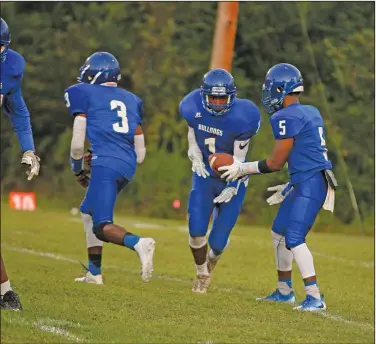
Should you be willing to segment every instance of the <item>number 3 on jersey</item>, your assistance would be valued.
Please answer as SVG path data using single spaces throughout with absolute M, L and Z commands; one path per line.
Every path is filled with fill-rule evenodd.
M 113 110 L 117 109 L 117 115 L 122 119 L 121 124 L 121 126 L 119 122 L 113 124 L 113 128 L 115 132 L 122 133 L 128 133 L 129 131 L 129 127 L 128 123 L 127 112 L 125 104 L 123 102 L 115 100 L 112 100 L 110 104 L 111 108 L 111 110 Z

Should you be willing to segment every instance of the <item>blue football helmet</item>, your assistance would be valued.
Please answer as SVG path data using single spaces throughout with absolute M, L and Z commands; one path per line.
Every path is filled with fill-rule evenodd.
M 202 82 L 201 89 L 202 102 L 205 108 L 213 115 L 217 116 L 222 115 L 228 112 L 234 103 L 236 95 L 236 87 L 232 75 L 224 69 L 217 68 L 211 70 L 205 74 Z M 226 98 L 226 103 L 222 104 L 214 104 L 209 101 L 209 97 L 215 97 Z
M 273 66 L 267 73 L 265 79 L 262 89 L 262 103 L 267 113 L 271 115 L 282 108 L 285 96 L 292 93 L 304 91 L 303 80 L 301 73 L 295 66 L 286 63 L 282 63 Z
M 120 68 L 119 64 L 117 60 L 112 54 L 105 52 L 96 52 L 87 58 L 83 66 L 79 70 L 81 75 L 77 78 L 78 82 L 93 84 L 100 84 L 108 82 L 113 82 L 117 83 L 121 79 Z
M 7 23 L 1 17 L 0 20 L 0 34 L 1 32 L 0 39 L 0 44 L 1 46 L 5 46 L 5 49 L 1 52 L 0 57 L 0 61 L 3 62 L 5 61 L 6 57 L 9 47 L 11 40 L 11 36 Z

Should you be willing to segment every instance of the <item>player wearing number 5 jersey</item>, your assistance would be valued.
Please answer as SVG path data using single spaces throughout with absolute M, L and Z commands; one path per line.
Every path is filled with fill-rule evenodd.
M 337 183 L 331 170 L 332 165 L 328 158 L 324 132 L 324 123 L 320 113 L 317 108 L 299 103 L 299 96 L 303 89 L 303 79 L 299 70 L 290 64 L 283 63 L 273 66 L 267 73 L 262 91 L 262 101 L 266 110 L 271 116 L 270 122 L 276 142 L 272 155 L 266 160 L 244 163 L 236 161 L 230 166 L 219 167 L 219 170 L 226 171 L 222 176 L 228 180 L 235 180 L 246 175 L 268 173 L 280 170 L 287 161 L 290 175 L 290 183 L 267 189 L 276 193 L 267 200 L 270 205 L 281 203 L 279 210 L 272 227 L 272 239 L 275 252 L 279 280 L 277 290 L 261 300 L 294 303 L 295 299 L 291 281 L 292 263 L 294 257 L 303 278 L 307 295 L 305 300 L 294 309 L 306 311 L 321 311 L 326 309 L 326 305 L 319 291 L 312 255 L 305 242 L 306 235 L 310 230 L 321 207 L 328 210 L 333 211 L 334 205 L 334 193 Z
M 101 268 L 103 242 L 108 242 L 127 247 L 137 252 L 142 264 L 141 276 L 144 281 L 148 281 L 152 275 L 153 267 L 153 258 L 155 243 L 152 238 L 141 238 L 127 231 L 123 228 L 113 223 L 113 213 L 117 195 L 132 179 L 135 173 L 137 162 L 141 163 L 145 156 L 144 140 L 141 127 L 143 109 L 141 100 L 134 94 L 116 86 L 121 77 L 119 63 L 113 55 L 105 52 L 99 52 L 90 56 L 80 70 L 79 83 L 68 88 L 64 95 L 66 105 L 70 113 L 74 117 L 73 136 L 71 144 L 71 164 L 72 170 L 81 185 L 88 188 L 80 208 L 86 234 L 89 260 L 86 276 L 76 279 L 76 281 L 98 284 L 103 284 Z M 90 143 L 92 152 L 90 158 L 91 171 L 85 170 L 83 165 L 84 145 L 86 134 Z
M 233 182 L 226 183 L 212 171 L 207 158 L 214 153 L 228 153 L 244 161 L 248 150 L 250 139 L 257 133 L 260 126 L 260 113 L 256 105 L 249 100 L 236 98 L 236 89 L 232 75 L 223 69 L 213 69 L 204 76 L 201 88 L 190 93 L 180 102 L 180 112 L 188 124 L 188 142 L 189 146 L 188 155 L 192 163 L 192 187 L 189 197 L 188 205 L 189 223 L 189 243 L 197 269 L 197 278 L 192 289 L 194 292 L 205 293 L 210 285 L 210 275 L 229 242 L 229 236 L 238 218 L 244 199 L 248 182 L 248 178 Z M 208 246 L 206 238 L 210 217 L 213 212 L 213 222 L 208 241 L 211 249 L 207 255 Z

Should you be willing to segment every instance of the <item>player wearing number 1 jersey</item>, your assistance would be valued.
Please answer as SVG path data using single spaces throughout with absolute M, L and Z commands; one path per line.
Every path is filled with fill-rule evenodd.
M 102 252 L 103 242 L 108 242 L 127 247 L 137 252 L 142 264 L 141 278 L 147 282 L 151 277 L 153 269 L 153 258 L 155 243 L 152 238 L 141 238 L 127 231 L 123 228 L 113 223 L 113 213 L 117 195 L 132 179 L 135 173 L 137 162 L 141 163 L 145 156 L 144 140 L 141 127 L 143 109 L 141 100 L 134 94 L 116 86 L 121 77 L 119 63 L 113 55 L 105 52 L 99 52 L 90 56 L 80 70 L 79 83 L 68 88 L 64 95 L 67 108 L 74 118 L 73 135 L 71 145 L 71 167 L 79 182 L 83 187 L 87 187 L 87 191 L 80 208 L 85 229 L 89 260 L 87 274 L 75 281 L 97 284 L 103 284 L 101 269 Z M 91 146 L 91 154 L 90 159 L 91 171 L 85 170 L 83 164 L 84 145 L 86 134 Z
M 321 207 L 327 210 L 333 211 L 335 190 L 337 183 L 331 170 L 333 166 L 328 158 L 325 137 L 324 122 L 318 109 L 312 106 L 299 104 L 299 96 L 303 89 L 303 79 L 299 70 L 290 64 L 283 63 L 273 66 L 267 73 L 262 91 L 262 101 L 266 110 L 271 116 L 270 122 L 276 142 L 273 152 L 268 159 L 246 163 L 235 161 L 232 165 L 221 167 L 217 170 L 226 171 L 222 176 L 228 180 L 235 180 L 246 175 L 268 173 L 280 170 L 287 161 L 290 175 L 290 183 L 267 189 L 276 193 L 267 200 L 270 205 L 281 203 L 280 207 L 272 227 L 272 238 L 275 254 L 278 273 L 278 287 L 276 291 L 260 300 L 294 303 L 295 297 L 291 284 L 292 262 L 295 259 L 304 281 L 307 296 L 305 300 L 293 309 L 305 311 L 322 311 L 326 309 L 326 305 L 319 291 L 312 255 L 305 242 L 306 235 L 310 230 Z
M 213 69 L 204 76 L 201 88 L 190 93 L 180 102 L 180 112 L 188 124 L 188 142 L 189 146 L 188 155 L 193 164 L 192 189 L 189 196 L 188 206 L 189 222 L 189 243 L 197 269 L 197 277 L 192 290 L 199 293 L 205 293 L 210 285 L 211 273 L 229 242 L 229 236 L 238 218 L 244 199 L 248 182 L 248 178 L 233 182 L 227 183 L 213 173 L 209 165 L 208 156 L 214 153 L 228 153 L 244 161 L 248 150 L 250 139 L 257 133 L 260 126 L 260 113 L 256 105 L 249 100 L 236 98 L 236 89 L 232 75 L 223 69 Z M 213 219 L 212 229 L 208 241 L 211 249 L 207 255 L 208 246 L 206 238 L 210 217 L 213 212 Z

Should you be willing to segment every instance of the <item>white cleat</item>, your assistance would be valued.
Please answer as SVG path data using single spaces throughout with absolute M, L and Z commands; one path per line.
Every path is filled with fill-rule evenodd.
M 88 283 L 92 284 L 103 285 L 103 279 L 101 274 L 93 276 L 90 271 L 87 271 L 86 275 L 84 277 L 78 278 L 75 279 L 76 282 Z
M 141 277 L 144 282 L 148 282 L 151 279 L 153 271 L 153 257 L 155 249 L 155 241 L 151 238 L 141 238 L 138 243 L 134 246 L 134 248 L 138 255 L 140 259 L 142 267 L 141 273 Z
M 206 293 L 210 286 L 210 276 L 200 275 L 198 275 L 196 280 L 194 283 L 192 290 L 194 292 L 203 294 Z

